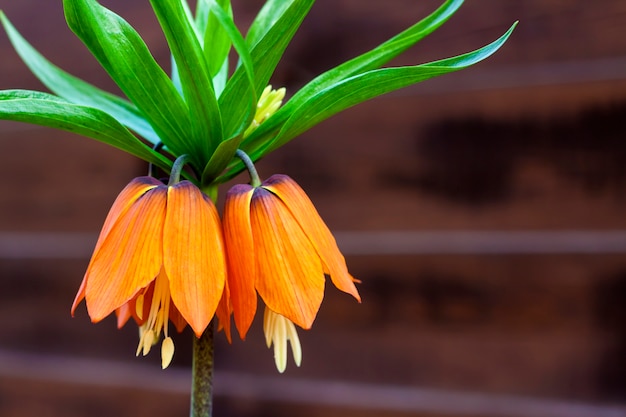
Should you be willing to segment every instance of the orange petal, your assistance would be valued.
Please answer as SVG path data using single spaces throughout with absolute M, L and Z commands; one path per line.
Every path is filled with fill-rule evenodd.
M 82 282 L 81 283 L 78 291 L 71 307 L 71 316 L 73 317 L 75 313 L 76 308 L 85 297 L 86 277 L 86 273 L 84 278 Z
M 98 252 L 107 235 L 119 218 L 124 215 L 132 204 L 146 192 L 161 183 L 157 180 L 151 177 L 140 177 L 132 180 L 120 193 L 113 204 L 105 220 L 94 250 L 94 254 Z M 87 275 L 86 273 L 71 308 L 71 314 L 74 315 L 77 305 L 84 299 L 86 283 L 85 279 Z M 87 269 L 89 270 L 94 257 L 93 256 Z
M 173 303 L 170 304 L 169 315 L 169 319 L 174 325 L 177 331 L 180 333 L 183 331 L 187 324 L 187 322 L 182 316 L 176 307 Z
M 99 321 L 131 299 L 140 290 L 148 285 L 158 274 L 162 265 L 162 240 L 166 198 L 166 186 L 159 186 L 146 192 L 117 219 L 93 256 L 85 277 L 86 282 L 85 295 L 89 314 L 93 322 Z
M 246 334 L 254 318 L 257 306 L 257 296 L 255 288 L 256 276 L 254 245 L 250 219 L 250 204 L 254 188 L 248 185 L 241 184 L 233 186 L 226 194 L 223 221 L 225 245 L 227 251 L 228 281 L 235 323 L 241 338 L 245 339 Z
M 196 187 L 188 181 L 183 181 L 175 185 L 168 187 L 167 206 L 163 237 L 164 258 L 163 263 L 167 275 L 170 281 L 171 300 L 199 338 L 214 315 L 223 292 L 226 270 L 222 232 L 219 216 L 213 203 Z
M 350 294 L 360 302 L 360 297 L 354 284 L 355 280 L 348 272 L 345 260 L 338 247 L 334 237 L 319 215 L 313 204 L 304 191 L 289 177 L 285 175 L 274 175 L 263 182 L 263 188 L 270 191 L 283 201 L 315 247 L 325 266 L 325 271 L 329 274 L 334 285 L 340 290 Z
M 114 310 L 117 318 L 117 328 L 120 329 L 124 326 L 133 315 L 132 310 L 134 307 L 134 303 L 131 301 Z
M 97 243 L 96 244 L 96 250 L 97 250 L 106 236 L 114 225 L 118 218 L 125 214 L 128 209 L 144 194 L 148 191 L 160 185 L 164 185 L 160 181 L 152 177 L 145 176 L 133 179 L 120 193 L 114 202 L 106 218 Z
M 251 222 L 257 257 L 258 276 L 256 285 L 259 293 L 268 307 L 277 313 L 286 317 L 301 327 L 308 329 L 312 325 L 323 298 L 325 280 L 321 261 L 310 241 L 282 201 L 265 189 L 257 188 L 254 192 L 251 207 Z
M 232 310 L 230 299 L 230 293 L 229 289 L 228 280 L 225 280 L 224 290 L 216 311 L 216 314 L 219 320 L 218 331 L 223 329 L 227 339 L 229 343 L 232 343 L 230 318 Z

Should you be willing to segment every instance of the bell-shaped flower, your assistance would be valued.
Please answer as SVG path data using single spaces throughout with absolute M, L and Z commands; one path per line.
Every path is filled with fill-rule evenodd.
M 199 338 L 216 313 L 223 319 L 227 319 L 229 314 L 225 292 L 226 271 L 223 238 L 220 220 L 214 203 L 189 181 L 182 181 L 169 186 L 151 177 L 140 177 L 135 179 L 120 193 L 107 216 L 85 275 L 72 307 L 72 315 L 80 302 L 85 298 L 88 314 L 93 322 L 98 322 L 115 311 L 118 317 L 118 326 L 122 327 L 131 316 L 140 325 L 140 340 L 137 352 L 145 354 L 164 336 L 162 347 L 162 364 L 164 369 L 172 359 L 174 348 L 167 328 L 170 320 L 180 332 L 188 324 Z
M 264 327 L 268 344 L 274 344 L 277 367 L 284 370 L 284 364 L 287 339 L 291 341 L 295 359 L 299 357 L 299 343 L 292 322 L 304 329 L 310 328 L 321 305 L 327 274 L 338 289 L 350 294 L 360 302 L 360 297 L 354 284 L 355 280 L 348 272 L 344 258 L 337 246 L 336 241 L 304 191 L 290 177 L 283 175 L 274 175 L 258 186 L 243 184 L 236 185 L 229 190 L 226 197 L 223 221 L 228 270 L 228 284 L 234 320 L 240 336 L 244 338 L 254 318 L 257 307 L 257 292 L 269 311 L 265 313 Z

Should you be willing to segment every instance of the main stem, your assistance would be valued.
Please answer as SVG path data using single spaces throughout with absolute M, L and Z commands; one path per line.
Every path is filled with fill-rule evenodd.
M 214 324 L 212 320 L 200 338 L 194 338 L 193 349 L 192 372 L 192 381 L 191 404 L 190 417 L 212 417 L 212 397 L 213 379 L 214 357 Z

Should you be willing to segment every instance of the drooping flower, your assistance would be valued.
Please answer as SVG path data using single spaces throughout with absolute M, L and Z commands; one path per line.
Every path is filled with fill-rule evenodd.
M 188 180 L 167 185 L 151 177 L 139 177 L 130 182 L 116 199 L 106 219 L 85 275 L 72 307 L 72 315 L 80 302 L 85 299 L 89 316 L 95 324 L 115 311 L 118 317 L 118 327 L 123 326 L 132 316 L 140 327 L 140 340 L 137 353 L 147 354 L 152 346 L 158 342 L 163 334 L 162 355 L 163 368 L 168 367 L 174 352 L 174 345 L 168 331 L 169 320 L 180 332 L 188 323 L 198 338 L 217 312 L 221 319 L 229 317 L 224 296 L 226 268 L 221 224 L 214 203 Z
M 284 365 L 287 340 L 291 342 L 294 357 L 298 360 L 300 347 L 293 323 L 304 329 L 310 328 L 317 314 L 323 298 L 326 274 L 335 286 L 360 301 L 360 297 L 354 284 L 355 280 L 348 272 L 344 258 L 337 246 L 336 241 L 304 191 L 290 177 L 283 175 L 274 175 L 258 186 L 243 184 L 236 185 L 227 192 L 223 220 L 228 270 L 228 284 L 234 320 L 240 335 L 244 339 L 256 313 L 258 293 L 267 307 L 264 324 L 268 347 L 273 341 L 277 367 L 284 370 Z

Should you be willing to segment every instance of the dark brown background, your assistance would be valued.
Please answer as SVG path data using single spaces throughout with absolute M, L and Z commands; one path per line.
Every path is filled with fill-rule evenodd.
M 626 262 L 624 236 L 626 225 L 626 69 L 626 1 L 532 0 L 521 1 L 469 0 L 447 24 L 393 63 L 414 64 L 476 49 L 501 35 L 515 19 L 521 22 L 507 45 L 493 57 L 472 69 L 433 80 L 366 103 L 325 122 L 258 164 L 262 176 L 285 172 L 304 186 L 345 249 L 351 272 L 363 281 L 361 305 L 330 287 L 313 330 L 300 333 L 305 355 L 301 369 L 289 364 L 286 375 L 276 379 L 271 352 L 263 346 L 259 319 L 245 344 L 236 340 L 231 347 L 218 334 L 216 416 L 344 415 L 481 416 L 626 416 Z M 145 164 L 103 145 L 67 133 L 2 121 L 0 125 L 0 349 L 0 416 L 161 416 L 186 415 L 190 334 L 179 336 L 173 369 L 158 371 L 158 355 L 135 360 L 136 330 L 131 326 L 118 332 L 111 320 L 92 326 L 82 307 L 76 319 L 69 318 L 69 307 L 80 282 L 94 237 L 115 196 L 132 177 L 145 173 Z M 318 0 L 271 82 L 292 92 L 315 75 L 387 39 L 437 7 L 438 1 Z M 0 0 L 0 7 L 27 38 L 51 60 L 72 73 L 114 91 L 111 82 L 65 25 L 60 1 Z M 126 18 L 144 35 L 158 60 L 167 66 L 168 52 L 147 1 L 103 1 Z M 0 38 L 0 88 L 43 89 L 13 51 L 4 34 Z M 353 235 L 345 232 L 383 233 L 400 230 L 428 243 L 427 231 L 444 244 L 401 253 L 380 253 L 366 238 L 379 239 L 381 235 Z M 565 238 L 546 252 L 516 243 L 518 232 L 531 232 L 531 239 Z M 235 1 L 237 22 L 245 27 L 262 2 Z M 584 238 L 576 250 L 564 231 L 594 232 L 604 244 Z M 476 239 L 481 231 L 498 231 L 488 251 Z M 462 252 L 454 246 L 466 230 L 471 232 Z

